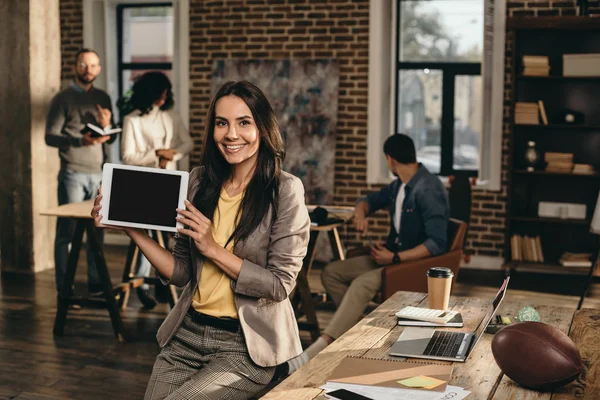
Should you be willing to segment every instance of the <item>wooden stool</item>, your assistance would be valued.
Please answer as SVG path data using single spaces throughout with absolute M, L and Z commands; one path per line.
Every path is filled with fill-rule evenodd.
M 57 310 L 53 332 L 57 336 L 63 336 L 69 305 L 74 304 L 82 305 L 91 302 L 97 302 L 90 299 L 75 296 L 70 292 L 75 278 L 84 231 L 87 235 L 87 241 L 91 243 L 96 266 L 102 286 L 104 301 L 100 301 L 102 306 L 106 307 L 109 313 L 114 333 L 120 342 L 127 341 L 116 298 L 122 298 L 124 291 L 128 290 L 128 285 L 120 285 L 113 288 L 101 245 L 98 239 L 94 222 L 90 214 L 93 204 L 93 200 L 88 200 L 83 202 L 67 204 L 53 208 L 41 213 L 41 215 L 69 218 L 73 218 L 76 224 L 71 244 L 66 271 L 63 280 L 61 290 L 57 298 Z

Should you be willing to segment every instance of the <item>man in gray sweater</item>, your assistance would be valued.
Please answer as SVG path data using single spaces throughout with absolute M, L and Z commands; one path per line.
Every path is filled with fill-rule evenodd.
M 83 201 L 94 198 L 100 185 L 102 176 L 102 168 L 107 152 L 107 145 L 116 139 L 116 135 L 94 136 L 85 125 L 89 123 L 108 130 L 112 124 L 111 100 L 107 93 L 92 86 L 101 69 L 99 57 L 95 50 L 83 49 L 76 54 L 74 67 L 75 79 L 70 86 L 56 95 L 51 103 L 47 119 L 45 139 L 47 145 L 58 148 L 61 166 L 58 178 L 58 199 L 59 205 Z M 74 231 L 74 220 L 67 218 L 58 218 L 55 242 L 55 272 L 57 290 L 60 292 L 67 265 L 69 247 Z M 101 292 L 102 288 L 89 242 L 87 248 L 88 274 L 88 289 L 90 294 Z M 103 241 L 102 230 L 97 230 L 101 245 Z

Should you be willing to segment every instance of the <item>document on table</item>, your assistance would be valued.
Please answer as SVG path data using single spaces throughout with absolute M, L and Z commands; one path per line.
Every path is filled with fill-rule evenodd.
M 332 382 L 328 382 L 320 388 L 325 390 L 326 393 L 334 390 L 345 389 L 370 398 L 380 400 L 401 400 L 405 399 L 409 400 L 444 400 L 448 399 L 457 400 L 461 400 L 467 397 L 471 392 L 459 387 L 448 385 L 444 392 L 439 392 L 418 390 L 393 388 L 352 384 Z

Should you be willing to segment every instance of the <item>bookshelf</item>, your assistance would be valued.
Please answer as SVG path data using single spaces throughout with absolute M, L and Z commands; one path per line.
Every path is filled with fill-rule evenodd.
M 597 235 L 590 233 L 590 223 L 600 188 L 600 82 L 600 76 L 563 76 L 563 54 L 600 54 L 600 18 L 580 17 L 549 17 L 527 18 L 509 18 L 507 25 L 513 36 L 512 49 L 512 90 L 511 129 L 508 183 L 507 228 L 505 238 L 505 269 L 541 273 L 584 275 L 589 268 L 562 267 L 560 257 L 565 253 L 595 253 L 600 245 Z M 586 206 L 584 219 L 538 215 L 539 202 L 571 203 Z M 545 154 L 550 159 L 553 153 L 572 153 L 572 163 L 593 166 L 591 173 L 574 173 L 572 169 L 562 170 L 565 161 L 558 161 L 561 168 L 546 171 Z M 547 125 L 539 117 L 539 124 L 531 124 L 531 111 L 541 99 L 547 118 Z M 525 259 L 522 247 L 523 239 L 514 240 L 516 236 L 540 239 L 541 249 L 528 247 L 529 257 Z M 529 141 L 534 141 L 539 160 L 532 171 L 525 157 Z M 564 110 L 572 110 L 583 114 L 585 120 L 574 125 L 564 122 Z M 535 76 L 523 75 L 524 70 L 531 71 Z

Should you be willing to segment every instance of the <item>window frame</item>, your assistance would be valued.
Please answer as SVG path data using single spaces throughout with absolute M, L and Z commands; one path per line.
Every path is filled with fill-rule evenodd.
M 161 7 L 171 7 L 174 15 L 176 11 L 173 2 L 167 2 L 155 3 L 150 2 L 146 3 L 121 3 L 116 5 L 116 10 L 117 16 L 116 20 L 117 26 L 117 70 L 118 90 L 119 96 L 123 95 L 123 88 L 124 84 L 123 79 L 123 72 L 129 70 L 129 71 L 142 70 L 169 70 L 173 72 L 173 61 L 168 63 L 150 62 L 131 62 L 125 63 L 123 60 L 123 20 L 124 10 L 128 8 Z
M 442 86 L 441 99 L 442 109 L 440 129 L 441 142 L 440 147 L 440 170 L 436 175 L 443 176 L 449 176 L 458 171 L 469 176 L 479 176 L 479 170 L 471 169 L 454 169 L 454 108 L 456 76 L 482 76 L 482 62 L 459 62 L 451 61 L 447 62 L 433 61 L 400 61 L 401 49 L 401 10 L 400 3 L 404 0 L 396 0 L 396 8 L 395 41 L 396 45 L 395 54 L 396 67 L 395 71 L 394 100 L 394 105 L 399 105 L 399 76 L 401 70 L 416 70 L 420 69 L 439 70 L 442 74 Z M 398 130 L 399 111 L 397 106 L 393 108 L 393 121 L 394 133 Z M 482 122 L 479 135 L 484 135 Z

